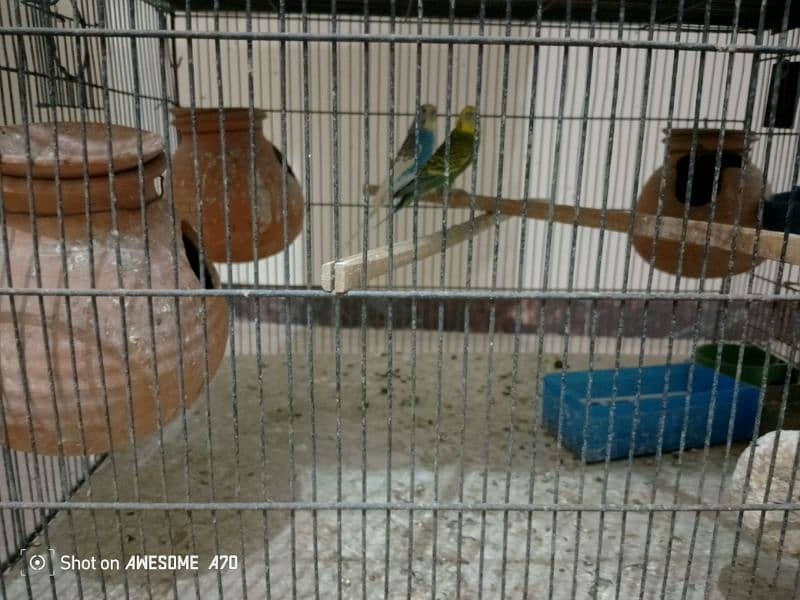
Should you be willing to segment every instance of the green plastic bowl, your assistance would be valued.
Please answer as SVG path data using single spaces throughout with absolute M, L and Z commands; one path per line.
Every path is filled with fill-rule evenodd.
M 745 345 L 742 358 L 742 365 L 740 379 L 745 382 L 758 386 L 762 386 L 766 355 L 766 352 L 757 346 Z M 722 344 L 720 372 L 735 378 L 742 345 L 732 344 Z M 767 372 L 766 385 L 784 384 L 786 378 L 788 364 L 780 358 L 770 355 L 767 365 Z M 718 344 L 707 344 L 698 347 L 695 354 L 695 361 L 700 364 L 715 369 L 718 350 Z M 792 372 L 792 379 L 796 378 Z

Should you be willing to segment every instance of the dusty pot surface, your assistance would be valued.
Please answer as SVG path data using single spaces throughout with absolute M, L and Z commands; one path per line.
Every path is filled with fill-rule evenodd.
M 3 408 L 0 429 L 2 444 L 17 450 L 70 455 L 98 453 L 125 446 L 178 416 L 183 406 L 190 406 L 200 394 L 206 370 L 211 378 L 222 359 L 227 341 L 228 308 L 223 298 L 174 297 L 49 295 L 30 296 L 0 296 L 0 384 Z M 87 167 L 71 171 L 79 177 L 62 178 L 59 192 L 54 181 L 56 162 L 49 173 L 40 167 L 33 182 L 34 220 L 21 202 L 32 185 L 25 177 L 17 177 L 18 160 L 11 160 L 10 175 L 6 174 L 6 158 L 15 146 L 6 144 L 0 164 L 7 226 L 0 230 L 0 265 L 11 264 L 10 272 L 1 267 L 2 285 L 17 288 L 119 289 L 138 290 L 176 288 L 201 290 L 200 272 L 209 288 L 219 284 L 213 267 L 199 265 L 190 225 L 178 222 L 173 226 L 166 202 L 160 198 L 155 180 L 162 175 L 163 155 L 156 153 L 139 169 L 108 172 L 108 164 L 119 165 L 117 157 L 110 163 L 90 150 L 102 147 L 96 138 L 90 138 Z M 114 143 L 123 147 L 139 134 L 136 130 L 114 126 L 110 130 Z M 58 149 L 78 147 L 73 128 L 59 129 Z M 41 141 L 53 130 L 51 124 L 30 125 L 30 131 Z M 84 182 L 88 187 L 89 218 L 84 212 Z M 116 215 L 111 210 L 110 188 L 116 195 Z M 108 134 L 106 126 L 89 128 L 104 136 Z M 63 207 L 61 220 L 56 215 L 59 198 Z M 105 173 L 95 162 L 105 161 Z
M 265 258 L 282 250 L 288 243 L 296 238 L 302 227 L 304 204 L 300 186 L 288 165 L 286 172 L 286 213 L 284 217 L 284 192 L 282 156 L 266 138 L 261 128 L 265 112 L 257 109 L 254 113 L 253 133 L 254 151 L 251 155 L 250 112 L 247 108 L 223 109 L 224 139 L 220 127 L 220 111 L 216 109 L 199 109 L 175 108 L 173 112 L 173 123 L 179 133 L 179 145 L 172 159 L 175 203 L 183 217 L 199 229 L 198 203 L 202 202 L 202 241 L 207 258 L 216 262 L 227 262 L 226 221 L 226 197 L 229 206 L 228 217 L 231 233 L 231 260 L 235 262 L 253 261 L 253 207 L 256 207 L 256 258 Z
M 693 170 L 690 177 L 690 157 L 693 129 L 674 129 L 670 137 L 670 159 L 665 167 L 654 172 L 645 184 L 637 201 L 636 211 L 647 214 L 657 214 L 662 184 L 662 172 L 664 179 L 661 215 L 682 219 L 688 203 L 688 219 L 708 222 L 713 213 L 713 222 L 728 224 L 738 223 L 744 227 L 756 227 L 759 204 L 769 193 L 768 186 L 763 186 L 763 172 L 747 161 L 745 154 L 745 132 L 730 130 L 725 131 L 716 196 L 712 197 L 718 143 L 720 132 L 714 129 L 699 129 Z M 655 265 L 659 270 L 678 275 L 680 260 L 680 243 L 672 241 L 659 240 L 655 246 Z M 683 277 L 701 277 L 705 251 L 702 245 L 686 244 L 680 271 Z M 705 276 L 713 278 L 727 276 L 730 252 L 721 249 L 709 248 Z M 647 262 L 651 259 L 654 243 L 651 237 L 634 236 L 633 243 L 640 256 Z M 753 263 L 749 254 L 735 254 L 732 273 L 736 274 L 748 271 Z M 742 194 L 738 194 L 742 170 L 744 174 Z

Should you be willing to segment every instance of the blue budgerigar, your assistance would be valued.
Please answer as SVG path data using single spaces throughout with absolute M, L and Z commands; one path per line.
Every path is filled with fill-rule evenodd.
M 420 107 L 417 122 L 411 124 L 408 133 L 393 162 L 393 178 L 391 187 L 388 174 L 375 196 L 375 205 L 380 206 L 390 204 L 389 199 L 390 187 L 393 194 L 404 187 L 413 180 L 418 171 L 428 162 L 432 155 L 436 146 L 436 135 L 437 113 L 436 107 L 430 104 L 425 104 Z
M 391 189 L 393 196 L 398 190 L 407 186 L 430 159 L 436 146 L 437 109 L 433 104 L 423 104 L 417 114 L 417 119 L 412 123 L 404 140 L 392 163 L 391 177 L 391 186 L 389 173 L 370 202 L 377 208 L 371 212 L 370 223 L 380 212 L 382 207 L 390 207 L 392 203 L 389 194 Z M 361 235 L 361 230 L 357 230 L 350 239 L 350 243 Z

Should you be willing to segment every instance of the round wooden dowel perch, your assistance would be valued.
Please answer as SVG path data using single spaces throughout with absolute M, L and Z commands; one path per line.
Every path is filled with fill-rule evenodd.
M 467 239 L 471 230 L 475 235 L 495 222 L 494 211 L 504 217 L 517 216 L 625 233 L 632 233 L 635 237 L 689 245 L 703 248 L 706 243 L 716 256 L 729 256 L 733 246 L 738 256 L 755 255 L 759 259 L 783 260 L 789 264 L 800 265 L 800 235 L 789 234 L 729 224 L 690 220 L 617 209 L 604 211 L 600 209 L 553 204 L 543 199 L 520 200 L 478 195 L 472 196 L 462 189 L 451 189 L 447 199 L 449 208 L 472 208 L 486 213 L 476 218 L 473 224 L 466 222 L 418 239 L 415 249 L 413 241 L 396 242 L 392 249 L 394 269 L 431 256 L 440 251 L 443 235 L 448 247 Z M 342 293 L 355 288 L 367 281 L 385 274 L 389 271 L 389 246 L 368 250 L 365 265 L 362 252 L 322 265 L 322 287 L 327 291 Z M 420 196 L 421 202 L 441 204 L 445 200 L 439 191 Z M 370 193 L 374 193 L 376 188 L 369 186 Z
M 684 222 L 682 218 L 638 213 L 619 209 L 602 210 L 597 208 L 552 204 L 546 199 L 534 199 L 526 200 L 502 198 L 498 201 L 495 196 L 471 195 L 462 189 L 451 189 L 448 196 L 448 208 L 468 208 L 472 205 L 476 210 L 490 212 L 495 211 L 508 216 L 525 216 L 530 219 L 547 220 L 564 224 L 576 224 L 584 227 L 599 228 L 622 233 L 632 232 L 634 236 L 655 238 L 658 222 L 658 239 L 679 242 L 685 238 L 686 243 L 704 247 L 707 236 L 709 247 L 730 253 L 735 236 L 735 247 L 737 254 L 751 255 L 755 252 L 757 259 L 783 260 L 787 264 L 800 265 L 800 235 L 787 234 L 785 256 L 781 256 L 785 237 L 783 233 L 740 226 L 729 224 L 692 220 Z M 443 202 L 442 194 L 437 192 L 420 196 L 420 202 L 439 204 Z M 631 219 L 634 225 L 631 231 Z

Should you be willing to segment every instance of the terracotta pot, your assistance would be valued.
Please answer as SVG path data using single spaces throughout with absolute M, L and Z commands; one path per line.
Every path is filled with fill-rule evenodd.
M 203 202 L 203 240 L 206 256 L 216 262 L 226 262 L 225 193 L 223 171 L 223 137 L 220 131 L 220 113 L 218 109 L 195 109 L 196 137 L 196 157 L 193 151 L 192 110 L 185 108 L 174 108 L 173 123 L 179 134 L 179 144 L 172 160 L 175 202 L 183 217 L 198 228 L 198 198 Z M 231 260 L 235 262 L 253 261 L 252 191 L 249 110 L 245 108 L 224 109 L 224 165 L 228 183 L 227 194 L 231 232 Z M 265 258 L 284 249 L 284 233 L 282 155 L 263 135 L 262 124 L 266 112 L 257 109 L 254 114 L 255 202 L 257 209 L 257 258 Z M 296 238 L 302 227 L 304 206 L 301 188 L 287 164 L 287 227 L 289 244 Z M 195 157 L 200 181 L 195 178 Z
M 724 135 L 720 174 L 716 197 L 712 198 L 713 176 L 717 158 L 716 154 L 720 132 L 713 129 L 699 130 L 698 134 L 694 168 L 690 195 L 688 183 L 688 171 L 693 129 L 674 129 L 671 133 L 670 157 L 666 169 L 661 215 L 682 218 L 685 210 L 685 202 L 690 202 L 689 219 L 708 222 L 714 206 L 713 222 L 731 224 L 736 223 L 737 203 L 741 204 L 738 221 L 742 227 L 756 227 L 758 208 L 763 198 L 770 194 L 768 186 L 763 186 L 763 173 L 749 162 L 745 154 L 745 135 L 743 131 L 727 130 Z M 636 212 L 656 215 L 662 181 L 662 169 L 658 169 L 646 182 L 637 201 Z M 655 252 L 655 266 L 660 270 L 678 275 L 680 246 L 679 242 L 658 240 Z M 685 244 L 681 275 L 696 278 L 701 276 L 704 254 L 703 245 Z M 730 251 L 709 248 L 705 276 L 711 278 L 727 276 Z M 633 245 L 644 260 L 649 261 L 653 250 L 653 239 L 648 237 L 634 237 Z M 735 254 L 732 273 L 736 274 L 748 271 L 753 264 L 750 254 Z M 740 198 L 738 192 L 742 168 L 746 164 L 745 174 Z
M 60 441 L 64 455 L 94 454 L 129 445 L 132 437 L 143 438 L 179 415 L 182 407 L 192 405 L 203 387 L 204 341 L 200 297 L 173 298 L 164 296 L 96 297 L 96 316 L 91 296 L 16 295 L 0 297 L 0 386 L 2 393 L 1 442 L 12 449 L 58 455 Z M 31 139 L 45 140 L 32 151 L 37 177 L 33 182 L 37 237 L 32 236 L 30 215 L 20 199 L 26 198 L 27 180 L 4 172 L 18 173 L 16 163 L 24 148 L 9 141 L 25 139 L 22 127 L 2 129 L 4 153 L 0 162 L 7 226 L 0 230 L 0 264 L 5 265 L 7 243 L 11 277 L 0 267 L 1 285 L 17 288 L 39 288 L 33 252 L 39 255 L 42 288 L 147 290 L 172 289 L 176 287 L 189 290 L 200 289 L 199 266 L 192 227 L 179 221 L 173 233 L 167 202 L 160 198 L 155 181 L 163 172 L 163 154 L 154 153 L 144 165 L 142 189 L 137 168 L 114 172 L 114 187 L 117 200 L 116 228 L 110 211 L 107 149 L 96 137 L 108 135 L 106 127 L 89 129 L 88 159 L 91 238 L 87 232 L 87 220 L 83 206 L 83 169 L 62 171 L 61 195 L 64 211 L 62 236 L 56 213 L 55 159 L 46 157 L 47 147 L 52 147 L 52 124 L 30 125 Z M 209 375 L 213 375 L 222 359 L 227 341 L 228 310 L 224 298 L 209 298 L 206 302 Z M 113 126 L 114 156 L 111 169 L 131 164 L 125 154 L 136 151 L 136 130 Z M 58 147 L 71 150 L 82 145 L 73 128 L 60 128 Z M 207 287 L 219 285 L 213 267 L 204 265 Z M 144 133 L 145 143 L 161 143 L 157 135 Z M 179 389 L 181 352 L 183 367 L 183 398 Z M 22 353 L 17 348 L 14 329 L 18 329 Z M 173 238 L 177 244 L 177 260 L 173 263 Z M 140 199 L 146 203 L 144 216 L 140 209 Z M 154 334 L 155 356 L 150 350 Z M 176 326 L 180 316 L 181 337 Z M 122 327 L 123 306 L 126 330 Z

